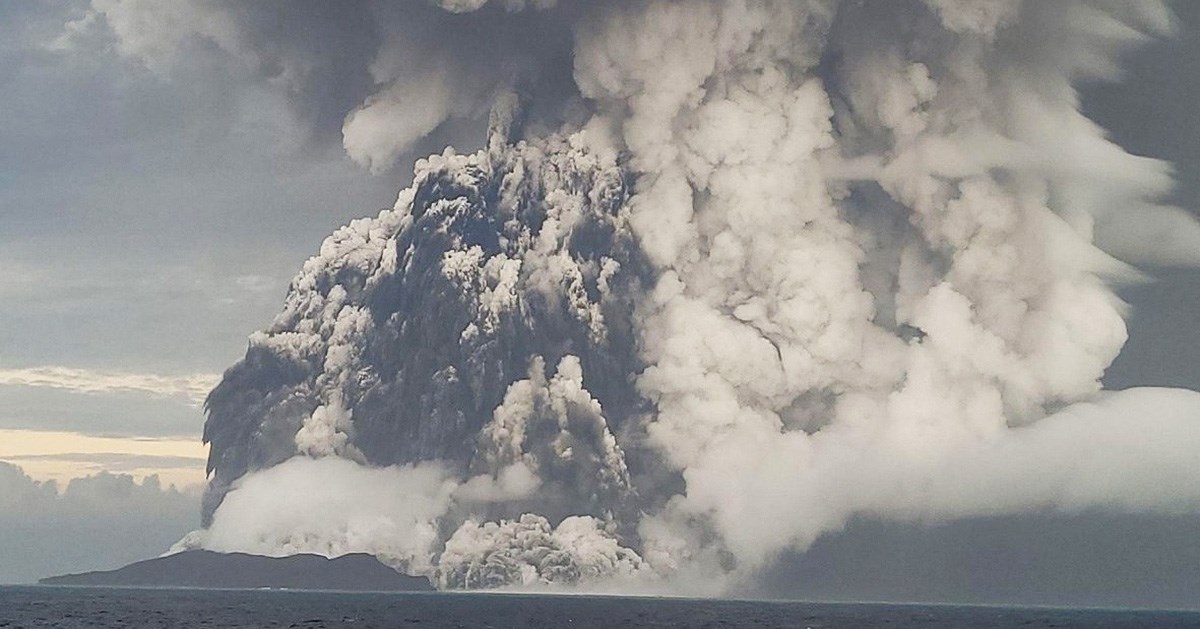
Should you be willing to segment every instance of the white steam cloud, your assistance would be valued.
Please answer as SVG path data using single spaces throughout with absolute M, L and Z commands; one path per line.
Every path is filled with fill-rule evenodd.
M 364 551 L 400 568 L 418 573 L 430 571 L 437 534 L 434 520 L 446 510 L 454 485 L 445 470 L 433 463 L 397 468 L 367 468 L 339 458 L 297 458 L 245 478 L 223 502 L 211 527 L 188 535 L 174 550 L 198 546 L 222 552 L 247 552 L 277 557 L 308 552 L 332 557 Z
M 417 163 L 415 183 L 379 218 L 356 221 L 330 238 L 294 281 L 284 311 L 210 397 L 212 524 L 187 544 L 268 553 L 371 551 L 446 587 L 657 582 L 708 591 L 752 575 L 785 550 L 802 550 L 857 515 L 924 521 L 1040 510 L 1190 512 L 1200 509 L 1200 393 L 1157 389 L 1102 394 L 1099 379 L 1125 342 L 1124 308 L 1107 283 L 1135 273 L 1125 261 L 1195 262 L 1200 226 L 1160 201 L 1172 187 L 1167 165 L 1123 152 L 1077 110 L 1076 81 L 1117 78 L 1120 52 L 1173 26 L 1164 3 L 1099 0 L 649 1 L 609 3 L 439 2 L 446 11 L 424 23 L 429 4 L 371 9 L 395 17 L 368 69 L 378 88 L 345 118 L 344 146 L 354 159 L 378 171 L 446 119 L 493 111 L 488 147 L 472 155 L 448 151 Z M 565 51 L 514 44 L 530 23 L 561 25 L 572 37 L 573 96 L 548 81 Z M 436 23 L 453 39 L 491 19 L 478 47 L 458 51 L 434 44 L 425 29 Z M 219 47 L 252 57 L 216 18 L 202 21 Z M 120 35 L 122 4 L 95 3 Z M 1141 234 L 1170 230 L 1165 246 L 1128 236 L 1135 223 Z

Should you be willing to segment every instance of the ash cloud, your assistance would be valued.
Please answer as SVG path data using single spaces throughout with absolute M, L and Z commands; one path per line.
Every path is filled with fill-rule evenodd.
M 1101 393 L 1100 378 L 1126 341 L 1125 309 L 1110 285 L 1137 275 L 1127 261 L 1194 263 L 1196 223 L 1163 202 L 1173 186 L 1168 165 L 1126 153 L 1078 111 L 1077 82 L 1118 79 L 1121 53 L 1173 27 L 1165 4 L 1091 1 L 747 2 L 457 2 L 348 5 L 373 17 L 374 45 L 358 69 L 371 79 L 342 124 L 343 147 L 360 164 L 378 171 L 449 118 L 490 118 L 484 149 L 421 159 L 394 207 L 333 233 L 293 282 L 282 311 L 208 397 L 205 439 L 212 444 L 204 525 L 185 545 L 270 552 L 376 552 L 449 588 L 581 584 L 712 592 L 744 583 L 784 552 L 804 549 L 858 516 L 921 522 L 1044 511 L 1193 512 L 1200 506 L 1200 394 L 1173 389 Z M 139 4 L 95 2 L 88 19 L 105 21 L 121 42 L 123 11 L 138 12 L 166 34 L 121 45 L 132 57 L 198 39 L 224 52 L 284 91 L 305 94 L 303 55 L 249 27 L 259 22 L 238 12 L 277 11 L 200 2 L 184 5 L 203 20 L 180 20 Z M 1171 247 L 1105 235 L 1131 222 L 1175 234 Z M 258 506 L 276 487 L 294 491 L 296 508 L 279 520 Z

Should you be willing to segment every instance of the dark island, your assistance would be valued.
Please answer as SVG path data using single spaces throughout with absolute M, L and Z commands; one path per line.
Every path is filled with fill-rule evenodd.
M 400 574 L 368 554 L 351 554 L 331 559 L 318 555 L 302 554 L 285 557 L 270 557 L 238 553 L 222 553 L 200 550 L 194 550 L 139 562 L 114 570 L 65 575 L 40 579 L 39 584 L 62 586 L 152 587 L 247 589 L 269 588 L 342 591 L 434 591 L 427 579 Z

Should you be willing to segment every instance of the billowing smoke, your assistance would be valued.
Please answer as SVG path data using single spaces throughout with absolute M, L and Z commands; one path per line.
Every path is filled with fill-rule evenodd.
M 428 572 L 432 567 L 433 547 L 438 540 L 436 520 L 448 508 L 455 485 L 445 469 L 434 462 L 400 467 L 369 468 L 338 457 L 315 459 L 299 457 L 249 476 L 222 503 L 218 517 L 208 529 L 193 532 L 176 545 L 175 551 L 200 546 L 217 551 L 280 555 L 315 553 L 331 557 L 363 551 L 414 572 Z
M 1047 510 L 1185 512 L 1200 510 L 1200 394 L 1170 389 L 1101 393 L 1099 379 L 1126 341 L 1123 308 L 1109 284 L 1137 275 L 1127 261 L 1194 263 L 1200 229 L 1184 212 L 1159 204 L 1172 185 L 1168 166 L 1124 152 L 1078 111 L 1077 82 L 1118 77 L 1118 54 L 1133 44 L 1171 32 L 1171 14 L 1161 2 L 992 0 L 538 2 L 445 0 L 418 4 L 350 3 L 344 14 L 373 16 L 378 43 L 364 68 L 373 86 L 344 118 L 343 143 L 352 158 L 378 171 L 447 119 L 490 115 L 485 147 L 473 153 L 444 152 L 420 161 L 393 208 L 336 231 L 294 280 L 281 313 L 209 396 L 205 437 L 212 445 L 204 525 L 183 545 L 271 553 L 366 551 L 448 587 L 560 584 L 717 589 L 753 574 L 785 550 L 801 550 L 855 516 L 924 521 Z M 199 34 L 299 94 L 329 61 L 264 44 L 237 13 L 274 10 L 197 1 Z M 133 56 L 173 40 L 122 35 L 122 21 L 138 3 L 95 0 Z M 1129 237 L 1129 225 L 1173 236 L 1152 244 Z

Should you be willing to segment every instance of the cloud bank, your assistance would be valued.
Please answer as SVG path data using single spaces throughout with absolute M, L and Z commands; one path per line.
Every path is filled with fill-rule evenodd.
M 57 483 L 34 481 L 17 466 L 0 462 L 0 555 L 5 559 L 0 565 L 0 583 L 31 583 L 40 578 L 63 573 L 115 568 L 146 558 L 148 552 L 167 547 L 193 526 L 197 513 L 197 494 L 162 487 L 154 476 L 138 483 L 129 476 L 104 473 L 72 480 L 61 487 Z
M 750 579 L 783 551 L 802 550 L 856 516 L 923 522 L 1034 511 L 1193 512 L 1200 506 L 1200 393 L 1151 389 L 1101 394 L 1099 380 L 1126 340 L 1123 306 L 1109 286 L 1136 273 L 1123 260 L 1194 263 L 1196 223 L 1163 203 L 1172 184 L 1168 165 L 1126 153 L 1078 111 L 1077 82 L 1117 79 L 1120 53 L 1173 26 L 1165 4 L 1073 1 L 651 2 L 348 3 L 328 25 L 372 16 L 372 48 L 359 58 L 331 59 L 254 29 L 279 10 L 199 1 L 168 10 L 137 2 L 95 2 L 85 17 L 117 38 L 123 54 L 166 76 L 181 48 L 211 46 L 285 95 L 304 101 L 336 60 L 371 78 L 341 126 L 343 146 L 358 163 L 381 172 L 408 146 L 452 118 L 489 118 L 486 148 L 463 155 L 451 148 L 421 161 L 392 209 L 337 230 L 295 277 L 282 311 L 208 397 L 205 440 L 212 443 L 204 527 L 183 544 L 264 552 L 375 552 L 446 587 L 565 584 L 715 592 Z M 1181 239 L 1166 252 L 1155 243 L 1105 238 L 1106 229 L 1130 223 L 1170 228 Z M 284 519 L 259 506 L 276 491 L 295 498 Z M 306 5 L 287 19 L 316 19 L 320 11 Z

